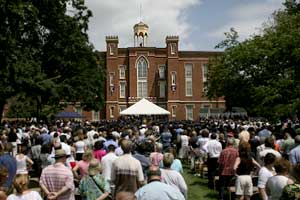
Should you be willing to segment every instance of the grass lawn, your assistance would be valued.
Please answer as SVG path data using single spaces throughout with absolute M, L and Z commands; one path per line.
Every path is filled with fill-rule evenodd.
M 217 200 L 218 198 L 218 192 L 208 188 L 207 185 L 207 178 L 203 178 L 197 177 L 192 174 L 188 168 L 184 168 L 184 172 L 183 175 L 188 186 L 188 200 Z

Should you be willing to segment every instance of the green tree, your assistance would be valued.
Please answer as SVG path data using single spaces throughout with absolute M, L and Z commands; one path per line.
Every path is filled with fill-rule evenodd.
M 40 115 L 44 104 L 45 105 L 59 109 L 65 105 L 59 102 L 81 102 L 83 109 L 100 109 L 103 103 L 104 95 L 104 80 L 103 69 L 97 62 L 98 55 L 94 52 L 87 35 L 88 21 L 92 14 L 84 4 L 84 0 L 0 0 L 0 63 L 1 67 L 0 74 L 1 78 L 0 83 L 0 113 L 2 113 L 4 106 L 10 98 L 15 97 L 19 94 L 28 98 L 36 100 L 37 108 L 37 115 Z
M 221 96 L 225 97 L 227 109 L 231 109 L 234 105 L 243 107 L 248 111 L 250 115 L 255 115 L 273 118 L 292 116 L 299 113 L 299 108 L 300 86 L 299 82 L 300 60 L 300 5 L 295 1 L 285 1 L 285 8 L 274 13 L 272 22 L 263 26 L 261 35 L 255 35 L 242 42 L 238 42 L 237 33 L 233 30 L 226 34 L 226 39 L 220 43 L 217 47 L 225 47 L 224 54 L 218 58 L 214 59 L 209 68 L 209 83 L 208 94 L 210 97 Z

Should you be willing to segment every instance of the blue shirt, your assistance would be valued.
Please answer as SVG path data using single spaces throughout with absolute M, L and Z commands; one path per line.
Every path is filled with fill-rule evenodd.
M 183 173 L 183 169 L 181 161 L 177 159 L 174 159 L 174 160 L 170 168 L 180 173 Z
M 289 161 L 293 164 L 291 165 L 295 165 L 299 163 L 300 163 L 300 145 L 296 146 L 298 147 L 293 148 L 290 152 L 289 157 Z
M 17 166 L 16 159 L 9 154 L 7 153 L 6 153 L 0 156 L 0 166 L 3 166 L 7 168 L 8 172 L 8 177 L 6 181 L 3 186 L 9 188 L 12 184 L 14 178 L 16 174 L 17 168 Z
M 184 196 L 183 196 L 179 190 L 171 186 L 166 184 L 159 181 L 155 181 L 151 182 L 139 189 L 135 194 L 135 195 L 137 198 L 137 200 L 185 200 Z
M 42 138 L 43 144 L 42 142 L 43 145 L 51 143 L 52 137 L 52 136 L 47 133 L 42 133 L 40 136 L 41 140 Z

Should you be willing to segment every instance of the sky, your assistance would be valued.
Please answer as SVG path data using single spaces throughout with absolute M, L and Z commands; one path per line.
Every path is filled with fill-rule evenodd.
M 86 0 L 86 4 L 93 13 L 93 17 L 90 20 L 88 33 L 90 41 L 94 46 L 96 50 L 105 51 L 106 45 L 105 40 L 105 36 L 112 35 L 117 35 L 119 38 L 119 47 L 124 48 L 134 46 L 133 28 L 134 24 L 142 21 L 149 26 L 149 33 L 148 46 L 155 47 L 165 47 L 165 38 L 169 35 L 179 35 L 179 50 L 214 51 L 217 44 L 224 39 L 224 32 L 228 32 L 232 26 L 239 34 L 240 42 L 254 34 L 259 34 L 263 23 L 270 21 L 273 12 L 283 7 L 281 3 L 285 0 Z

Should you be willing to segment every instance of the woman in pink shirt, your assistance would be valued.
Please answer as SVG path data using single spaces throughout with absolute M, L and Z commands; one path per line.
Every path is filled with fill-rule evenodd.
M 106 155 L 106 152 L 103 148 L 104 144 L 103 146 L 103 141 L 96 141 L 94 145 L 94 149 L 93 152 L 94 158 L 98 159 L 101 163 L 101 161 L 102 157 Z
M 90 161 L 94 158 L 92 153 L 93 152 L 89 150 L 82 154 L 82 160 L 79 161 L 73 169 L 74 177 L 79 180 L 88 173 L 88 169 Z M 78 169 L 80 174 L 79 176 L 78 174 Z
M 161 162 L 163 159 L 162 149 L 163 147 L 161 143 L 156 143 L 155 146 L 155 152 L 152 152 L 150 155 L 150 161 L 151 165 L 158 166 L 160 166 Z

